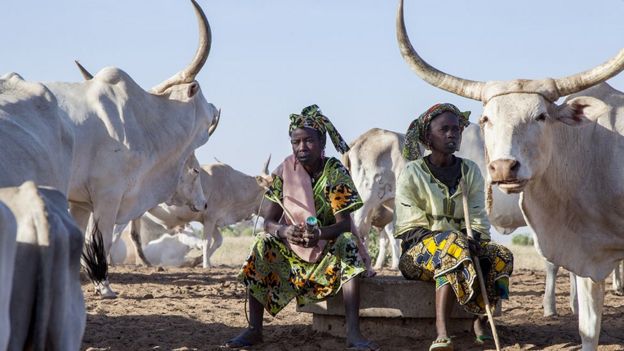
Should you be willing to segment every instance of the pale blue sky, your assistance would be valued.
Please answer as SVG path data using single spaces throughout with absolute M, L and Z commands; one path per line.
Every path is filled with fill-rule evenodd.
M 212 163 L 214 156 L 249 174 L 256 174 L 270 152 L 277 162 L 290 152 L 287 133 L 288 115 L 312 103 L 317 103 L 349 142 L 370 128 L 377 127 L 404 132 L 410 121 L 433 103 L 447 101 L 473 111 L 473 120 L 481 114 L 481 103 L 455 96 L 428 85 L 414 74 L 400 56 L 395 37 L 396 0 L 246 1 L 224 0 L 199 0 L 211 24 L 213 36 L 212 53 L 198 78 L 207 100 L 222 108 L 222 122 L 212 139 L 197 152 L 200 163 Z M 412 42 L 423 58 L 441 70 L 466 78 L 475 80 L 558 77 L 570 75 L 602 63 L 624 47 L 624 0 L 571 1 L 557 0 L 493 1 L 426 1 L 406 0 L 406 24 Z M 40 1 L 21 0 L 0 2 L 0 73 L 15 72 L 32 81 L 78 81 L 82 79 L 72 61 L 77 58 L 93 73 L 106 66 L 116 66 L 126 71 L 147 90 L 186 65 L 196 50 L 197 27 L 190 1 L 181 0 L 83 1 L 73 0 Z M 618 89 L 624 90 L 624 74 L 609 81 Z

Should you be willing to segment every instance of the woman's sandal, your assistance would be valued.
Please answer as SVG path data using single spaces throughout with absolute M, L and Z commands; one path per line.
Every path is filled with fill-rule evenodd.
M 476 336 L 475 341 L 474 341 L 476 345 L 483 345 L 494 340 L 492 336 L 487 334 L 483 334 L 483 335 Z
M 453 351 L 453 344 L 450 338 L 446 337 L 448 338 L 439 338 L 434 341 L 431 345 L 429 349 L 429 351 Z

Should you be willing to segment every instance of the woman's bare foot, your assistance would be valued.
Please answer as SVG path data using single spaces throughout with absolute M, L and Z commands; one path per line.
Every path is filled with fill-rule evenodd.
M 262 332 L 252 328 L 248 328 L 242 332 L 234 338 L 227 341 L 224 346 L 228 348 L 237 348 L 248 347 L 263 342 Z

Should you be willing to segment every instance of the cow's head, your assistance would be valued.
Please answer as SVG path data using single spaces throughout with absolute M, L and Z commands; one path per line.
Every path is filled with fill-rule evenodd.
M 205 63 L 209 55 L 212 39 L 210 25 L 203 11 L 195 0 L 191 0 L 197 17 L 199 30 L 199 44 L 194 57 L 190 64 L 185 68 L 151 89 L 150 93 L 173 102 L 181 108 L 175 112 L 186 116 L 171 116 L 171 118 L 177 118 L 181 120 L 191 120 L 186 122 L 193 123 L 193 135 L 188 135 L 187 139 L 191 141 L 190 146 L 194 149 L 206 143 L 218 125 L 220 113 L 212 103 L 208 103 L 201 91 L 200 85 L 195 79 Z M 90 80 L 95 77 L 77 61 L 75 62 L 85 80 Z
M 192 154 L 185 163 L 183 171 L 180 176 L 175 192 L 171 199 L 166 203 L 167 205 L 184 206 L 188 206 L 192 211 L 197 212 L 205 210 L 207 207 L 207 201 L 205 197 L 201 182 L 201 168 L 194 154 Z
M 191 111 L 195 114 L 196 128 L 199 134 L 190 136 L 192 143 L 192 148 L 196 148 L 207 142 L 212 131 L 216 127 L 215 123 L 218 122 L 219 112 L 213 104 L 207 102 L 202 93 L 199 84 L 195 78 L 202 68 L 208 57 L 211 45 L 211 30 L 207 19 L 204 13 L 195 0 L 191 0 L 197 17 L 199 29 L 199 43 L 198 48 L 194 57 L 190 64 L 184 69 L 150 90 L 151 93 L 163 96 L 169 99 L 192 105 L 192 109 L 183 109 L 186 111 Z
M 556 123 L 564 123 L 570 126 L 581 126 L 591 123 L 605 112 L 606 105 L 599 100 L 589 97 L 577 97 L 559 105 L 555 102 L 560 98 L 580 91 L 600 83 L 624 70 L 624 50 L 608 62 L 587 71 L 568 77 L 557 79 L 498 81 L 485 82 L 468 80 L 453 76 L 436 69 L 423 60 L 412 47 L 406 32 L 403 14 L 403 0 L 400 0 L 396 23 L 397 38 L 402 56 L 422 79 L 434 86 L 458 95 L 483 102 L 484 108 L 480 123 L 484 134 L 488 179 L 506 192 L 521 192 L 531 180 L 543 174 L 553 155 L 555 142 L 553 134 Z
M 273 182 L 273 178 L 269 171 L 269 166 L 271 158 L 271 155 L 269 155 L 263 166 L 263 168 L 260 174 L 260 175 L 255 176 L 256 181 L 259 186 L 263 189 L 270 187 Z

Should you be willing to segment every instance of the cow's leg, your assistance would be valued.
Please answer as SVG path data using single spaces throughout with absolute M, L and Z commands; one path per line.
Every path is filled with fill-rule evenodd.
M 570 285 L 570 290 L 569 301 L 571 310 L 573 315 L 578 315 L 579 311 L 578 297 L 577 290 L 577 286 L 576 275 L 570 271 L 569 275 Z
M 203 248 L 204 253 L 203 258 L 203 268 L 208 268 L 212 266 L 210 259 L 214 253 L 222 244 L 223 240 L 222 235 L 218 227 L 213 224 L 211 229 L 210 234 L 213 238 L 212 243 L 208 249 Z M 204 226 L 204 231 L 206 231 L 207 226 Z
M 379 250 L 374 267 L 372 267 L 376 270 L 377 270 L 381 269 L 385 260 L 386 256 L 386 249 L 388 245 L 388 241 L 387 234 L 384 228 L 380 228 L 378 235 L 378 240 Z
M 114 227 L 119 206 L 119 202 L 118 198 L 108 199 L 102 197 L 101 202 L 105 206 L 95 206 L 92 223 L 92 230 L 88 230 L 85 237 L 85 250 L 87 254 L 82 257 L 88 256 L 89 251 L 92 259 L 87 271 L 89 274 L 96 288 L 96 292 L 100 294 L 103 298 L 116 298 L 117 294 L 111 289 L 108 279 L 108 268 L 106 260 L 112 244 L 112 234 Z
M 394 227 L 392 221 L 384 227 L 386 233 L 387 233 L 390 245 L 392 257 L 391 264 L 390 268 L 394 270 L 398 269 L 401 251 L 400 246 L 400 240 L 395 238 L 393 234 L 394 232 Z
M 352 214 L 352 233 L 357 236 L 359 240 L 358 244 L 358 248 L 360 255 L 364 262 L 367 270 L 366 276 L 372 277 L 376 274 L 374 269 L 372 266 L 372 261 L 368 251 L 367 242 L 372 223 L 372 215 L 371 209 L 375 208 L 370 206 L 370 200 L 368 204 L 365 202 L 363 207 L 354 214 Z M 368 213 L 365 215 L 362 213 Z
M 59 231 L 50 233 L 53 240 L 54 254 L 51 265 L 53 272 L 53 277 L 51 281 L 52 296 L 53 302 L 51 307 L 48 333 L 50 337 L 45 348 L 52 350 L 80 350 L 86 322 L 85 304 L 80 282 L 80 259 L 83 248 L 84 238 L 81 231 L 68 216 L 65 208 L 54 210 L 58 215 L 51 217 L 51 221 L 58 221 L 56 225 L 50 225 Z
M 604 281 L 595 282 L 590 278 L 586 278 L 577 276 L 576 279 L 578 292 L 579 310 L 579 330 L 581 337 L 583 351 L 592 351 L 597 350 L 601 326 L 601 321 L 604 299 L 605 289 L 605 285 Z
M 92 209 L 88 205 L 79 203 L 70 202 L 69 210 L 75 221 L 82 233 L 86 233 L 86 230 L 92 213 Z
M 203 235 L 204 237 L 202 243 L 202 268 L 210 268 L 210 249 L 213 244 L 213 231 L 216 225 L 214 221 L 210 219 L 204 218 L 203 223 L 202 221 L 203 227 Z
M 110 243 L 107 250 L 104 244 L 104 236 L 101 231 L 102 229 L 101 223 L 96 222 L 97 226 L 91 221 L 92 217 L 91 210 L 87 204 L 70 202 L 70 212 L 74 218 L 79 228 L 84 233 L 85 237 L 82 259 L 82 263 L 95 286 L 96 292 L 107 298 L 113 298 L 117 296 L 110 288 L 108 281 L 107 272 L 108 269 L 106 260 L 112 239 L 110 239 Z M 115 224 L 108 224 L 111 235 Z M 114 206 L 116 212 L 117 206 Z M 86 263 L 91 261 L 91 264 Z
M 622 279 L 623 279 L 624 271 L 624 261 L 620 261 L 616 266 L 614 271 L 613 274 L 612 285 L 614 294 L 621 296 L 624 296 L 624 285 Z
M 119 244 L 118 243 L 118 242 L 121 238 L 123 232 L 128 225 L 127 223 L 125 224 L 119 225 L 115 225 L 112 237 L 111 251 L 108 256 L 107 259 L 110 265 L 112 266 L 116 264 L 113 259 L 114 254 L 112 253 L 120 246 L 118 245 L 123 245 L 123 243 Z M 125 260 L 125 256 L 127 256 L 127 251 L 126 254 L 121 262 L 122 264 Z M 125 244 L 124 247 L 125 249 Z
M 545 270 L 546 274 L 545 283 L 545 288 L 543 300 L 544 316 L 546 317 L 557 316 L 556 305 L 556 298 L 555 293 L 556 281 L 557 273 L 560 267 L 546 261 L 546 265 Z
M 133 244 L 135 251 L 135 258 L 139 263 L 149 267 L 151 267 L 151 263 L 149 261 L 145 256 L 142 246 L 140 232 L 141 234 L 141 217 L 134 219 L 131 223 L 130 232 L 131 240 Z
M 361 236 L 360 239 L 363 243 L 366 243 L 372 226 L 372 218 L 371 214 L 373 208 L 370 202 L 365 202 L 363 207 L 353 213 L 352 218 L 353 224 L 357 230 L 357 234 Z

